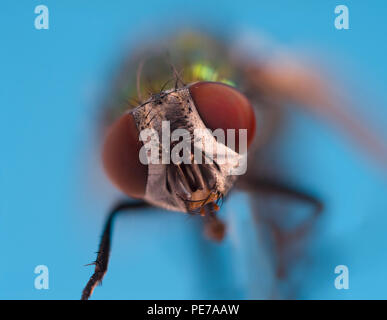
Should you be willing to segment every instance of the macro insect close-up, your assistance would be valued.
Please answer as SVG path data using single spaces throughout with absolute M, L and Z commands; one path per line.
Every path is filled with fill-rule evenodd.
M 198 161 L 164 164 L 141 164 L 139 156 L 142 145 L 138 133 L 148 127 L 161 127 L 160 121 L 169 121 L 171 131 L 199 126 L 192 114 L 198 115 L 205 127 L 212 130 L 221 129 L 225 132 L 230 129 L 245 129 L 247 133 L 245 145 L 250 147 L 255 136 L 256 122 L 253 106 L 269 110 L 257 111 L 269 113 L 273 119 L 279 111 L 262 89 L 254 83 L 255 77 L 259 77 L 258 65 L 234 62 L 227 54 L 228 47 L 205 35 L 185 32 L 166 42 L 168 51 L 156 48 L 138 54 L 139 59 L 129 60 L 121 72 L 115 94 L 117 104 L 108 109 L 107 119 L 112 114 L 118 116 L 107 135 L 103 149 L 104 168 L 114 184 L 130 197 L 148 200 L 144 202 L 122 202 L 113 208 L 107 219 L 95 263 L 95 271 L 83 292 L 82 299 L 89 298 L 94 288 L 102 279 L 107 270 L 112 232 L 113 217 L 120 211 L 135 211 L 148 204 L 175 211 L 203 215 L 205 234 L 214 241 L 221 241 L 227 228 L 222 221 L 217 218 L 218 205 L 234 185 L 238 175 L 226 175 L 213 160 L 212 165 Z M 240 184 L 242 189 L 252 192 L 260 192 L 278 195 L 309 203 L 312 207 L 311 217 L 289 233 L 282 236 L 299 236 L 307 230 L 320 212 L 323 206 L 321 201 L 306 193 L 277 182 L 255 176 L 252 170 Z M 258 126 L 257 145 L 264 143 L 264 130 L 272 129 Z M 236 89 L 238 82 L 246 82 L 245 86 L 250 88 L 245 95 Z M 134 112 L 124 112 L 123 115 L 113 107 L 127 109 L 128 105 L 133 107 Z M 240 134 L 235 133 L 234 151 L 240 152 L 237 142 Z M 263 126 L 275 120 L 264 118 Z M 189 156 L 193 158 L 194 150 L 189 149 Z M 247 78 L 249 72 L 253 73 L 253 80 Z M 143 100 L 146 88 L 149 96 Z M 189 135 L 193 139 L 193 129 Z
M 10 141 L 4 144 L 5 155 L 0 170 L 2 192 L 0 240 L 9 263 L 0 274 L 9 275 L 0 281 L 7 289 L 0 297 L 4 299 L 303 299 L 384 299 L 383 283 L 368 283 L 367 274 L 372 273 L 380 279 L 387 261 L 382 253 L 385 248 L 387 144 L 385 126 L 387 96 L 381 84 L 386 82 L 385 44 L 375 44 L 358 25 L 347 29 L 347 9 L 356 17 L 369 9 L 352 2 L 346 6 L 328 3 L 293 5 L 279 0 L 278 5 L 249 2 L 242 7 L 227 1 L 222 4 L 183 4 L 173 1 L 143 5 L 120 3 L 111 7 L 101 0 L 92 9 L 83 3 L 73 14 L 73 24 L 64 23 L 71 6 L 48 3 L 35 8 L 34 29 L 26 32 L 24 22 L 16 30 L 25 41 L 29 55 L 23 55 L 22 45 L 7 37 L 10 43 L 3 59 L 18 62 L 15 73 L 4 65 L 10 80 L 5 85 L 5 103 L 12 105 L 1 119 Z M 17 4 L 19 22 L 30 9 Z M 129 9 L 137 14 L 129 20 L 124 13 Z M 310 28 L 301 28 L 301 16 L 306 17 L 304 23 Z M 376 21 L 370 14 L 366 21 Z
M 274 244 L 279 256 L 276 273 L 278 277 L 285 277 L 287 262 L 282 260 L 283 242 L 301 241 L 313 227 L 323 208 L 323 202 L 314 195 L 261 174 L 251 162 L 248 171 L 232 175 L 221 169 L 215 159 L 210 165 L 203 161 L 183 161 L 183 156 L 166 164 L 141 163 L 139 155 L 146 140 L 140 138 L 140 132 L 148 128 L 155 129 L 161 140 L 162 121 L 168 121 L 170 131 L 188 129 L 189 140 L 194 141 L 194 129 L 201 126 L 213 130 L 235 130 L 233 151 L 247 155 L 247 148 L 260 149 L 269 140 L 281 117 L 281 105 L 293 100 L 299 103 L 307 103 L 326 109 L 335 116 L 344 114 L 344 118 L 337 120 L 349 128 L 351 134 L 369 143 L 378 142 L 378 138 L 369 136 L 350 114 L 346 114 L 332 95 L 313 74 L 301 65 L 289 70 L 290 62 L 283 66 L 280 74 L 276 73 L 278 66 L 271 67 L 267 62 L 250 61 L 229 44 L 202 33 L 187 31 L 159 41 L 128 59 L 120 71 L 110 104 L 104 114 L 105 118 L 114 122 L 106 134 L 102 153 L 104 168 L 111 181 L 122 191 L 130 197 L 146 201 L 140 202 L 126 201 L 118 203 L 109 214 L 103 232 L 95 264 L 95 271 L 83 291 L 82 299 L 88 299 L 96 285 L 101 282 L 108 268 L 113 218 L 120 211 L 135 212 L 148 205 L 153 205 L 169 210 L 202 216 L 204 221 L 204 235 L 215 241 L 221 241 L 224 237 L 227 227 L 217 216 L 219 204 L 233 187 L 244 191 L 278 197 L 307 203 L 310 207 L 310 214 L 289 231 L 275 225 L 271 226 L 274 237 Z M 171 142 L 164 139 L 156 153 L 168 152 L 169 159 L 179 141 L 178 136 L 167 149 L 164 144 Z M 189 160 L 193 159 L 197 148 L 206 157 L 207 149 L 195 146 L 188 149 Z M 246 130 L 245 151 L 240 151 L 240 129 Z M 174 153 L 183 153 L 183 146 Z M 222 144 L 227 145 L 228 140 L 223 138 Z M 257 126 L 256 115 L 261 120 Z M 320 100 L 323 95 L 328 102 Z M 292 83 L 286 83 L 288 76 Z

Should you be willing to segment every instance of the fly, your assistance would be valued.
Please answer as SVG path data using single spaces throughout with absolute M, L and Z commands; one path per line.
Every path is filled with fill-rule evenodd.
M 151 45 L 128 58 L 120 72 L 103 116 L 103 123 L 108 126 L 102 154 L 105 171 L 113 184 L 130 197 L 139 200 L 120 203 L 113 207 L 108 216 L 99 247 L 94 272 L 83 291 L 81 299 L 89 299 L 94 289 L 102 280 L 108 268 L 113 218 L 120 212 L 134 212 L 150 205 L 194 215 L 201 215 L 205 222 L 204 232 L 212 240 L 221 242 L 228 228 L 218 217 L 217 212 L 230 190 L 239 189 L 252 193 L 280 196 L 309 204 L 312 209 L 312 215 L 292 231 L 281 230 L 268 218 L 268 224 L 272 225 L 276 235 L 277 250 L 282 250 L 285 244 L 306 234 L 314 224 L 323 209 L 323 201 L 308 192 L 256 175 L 253 162 L 245 175 L 227 176 L 225 167 L 215 161 L 210 164 L 193 161 L 189 163 L 180 162 L 163 165 L 144 164 L 139 161 L 139 154 L 144 144 L 139 141 L 140 132 L 148 128 L 159 132 L 163 121 L 169 121 L 174 129 L 186 129 L 191 140 L 194 128 L 202 126 L 209 129 L 236 130 L 236 142 L 242 129 L 247 131 L 246 143 L 250 157 L 271 139 L 281 113 L 281 106 L 294 102 L 319 115 L 323 115 L 344 128 L 384 165 L 387 158 L 385 146 L 347 111 L 328 89 L 323 80 L 303 66 L 280 60 L 273 64 L 259 62 L 248 59 L 241 54 L 236 57 L 234 47 L 213 37 L 198 33 L 184 32 L 167 41 L 167 51 L 160 50 L 160 44 Z M 240 146 L 236 143 L 234 148 L 226 149 L 236 159 L 241 161 L 241 155 L 238 151 Z M 286 271 L 285 262 L 279 259 L 277 274 L 283 277 Z M 219 148 L 226 148 L 215 139 L 211 142 Z M 193 160 L 194 150 L 188 149 L 189 158 Z M 159 152 L 164 152 L 161 146 Z

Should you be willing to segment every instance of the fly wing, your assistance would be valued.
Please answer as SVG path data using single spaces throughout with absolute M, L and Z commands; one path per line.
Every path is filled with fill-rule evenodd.
M 259 64 L 249 63 L 245 64 L 241 67 L 244 71 L 245 76 L 250 88 L 254 89 L 261 93 L 267 100 L 273 103 L 284 107 L 291 106 L 297 106 L 314 114 L 318 117 L 327 121 L 348 136 L 359 146 L 374 158 L 385 168 L 387 164 L 387 144 L 380 134 L 374 131 L 372 124 L 364 120 L 351 102 L 336 90 L 341 87 L 321 74 L 321 73 L 308 66 L 289 58 L 281 57 L 283 58 L 274 58 L 268 62 Z

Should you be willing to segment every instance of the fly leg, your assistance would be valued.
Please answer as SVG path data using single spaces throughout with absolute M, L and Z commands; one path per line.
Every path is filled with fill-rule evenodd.
M 297 226 L 290 229 L 284 228 L 273 215 L 265 215 L 254 207 L 254 219 L 258 220 L 264 223 L 271 231 L 278 256 L 278 261 L 277 274 L 278 278 L 285 278 L 290 263 L 289 259 L 290 247 L 304 240 L 308 233 L 314 226 L 323 209 L 323 202 L 316 197 L 308 193 L 280 183 L 266 179 L 253 177 L 244 177 L 237 186 L 240 189 L 252 193 L 257 193 L 270 196 L 277 196 L 306 203 L 312 206 L 312 214 Z M 301 252 L 294 253 L 292 259 L 296 261 Z
M 315 221 L 320 215 L 324 207 L 322 201 L 316 197 L 308 193 L 280 183 L 266 179 L 253 177 L 243 179 L 237 186 L 241 189 L 248 192 L 255 192 L 266 195 L 275 195 L 284 197 L 306 203 L 310 204 L 313 208 L 312 215 L 301 224 L 292 231 L 287 231 L 286 234 L 287 237 L 295 238 L 304 235 L 307 230 L 312 226 Z
M 237 187 L 242 190 L 249 192 L 258 192 L 262 194 L 275 195 L 282 196 L 308 203 L 314 207 L 313 219 L 319 216 L 324 207 L 322 201 L 316 197 L 303 191 L 294 188 L 277 182 L 262 178 L 255 178 L 247 177 L 238 183 Z
M 209 203 L 205 208 L 204 225 L 204 232 L 207 237 L 212 240 L 217 242 L 221 242 L 225 236 L 226 228 L 225 224 L 217 217 L 216 213 L 216 209 L 213 203 Z
M 113 220 L 117 214 L 125 210 L 133 210 L 143 208 L 149 205 L 144 202 L 122 202 L 115 205 L 110 212 L 105 224 L 103 231 L 102 237 L 100 242 L 96 261 L 89 265 L 95 265 L 95 269 L 93 274 L 90 278 L 88 282 L 83 290 L 81 300 L 88 300 L 92 293 L 94 289 L 102 280 L 107 271 L 109 259 L 111 239 L 112 228 L 112 224 Z

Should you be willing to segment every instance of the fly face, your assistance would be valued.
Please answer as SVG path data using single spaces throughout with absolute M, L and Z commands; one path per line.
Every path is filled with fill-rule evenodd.
M 135 136 L 131 141 L 135 141 L 137 136 L 144 143 L 139 150 L 140 158 L 131 157 L 132 167 L 123 168 L 123 170 L 135 171 L 142 165 L 147 166 L 146 174 L 139 179 L 144 188 L 140 197 L 153 205 L 175 211 L 205 214 L 204 206 L 210 205 L 211 209 L 216 209 L 220 200 L 225 196 L 233 185 L 238 175 L 237 169 L 243 162 L 246 151 L 242 155 L 227 146 L 227 141 L 218 141 L 207 128 L 207 123 L 215 124 L 219 134 L 224 132 L 241 128 L 248 133 L 244 136 L 238 135 L 238 141 L 245 139 L 243 143 L 246 149 L 254 134 L 255 124 L 251 119 L 253 112 L 248 100 L 239 91 L 225 84 L 212 82 L 199 82 L 179 88 L 167 90 L 151 96 L 148 100 L 122 117 L 132 119 L 137 129 L 130 133 Z M 104 149 L 104 162 L 106 170 L 112 181 L 131 197 L 139 197 L 136 193 L 129 191 L 130 185 L 137 183 L 132 179 L 122 181 L 122 177 L 131 174 L 115 170 L 125 158 L 128 149 L 135 149 L 133 145 L 118 145 L 115 137 L 127 134 L 126 132 L 120 134 L 121 127 L 114 128 L 108 135 Z M 220 105 L 224 113 L 223 117 L 218 115 Z

